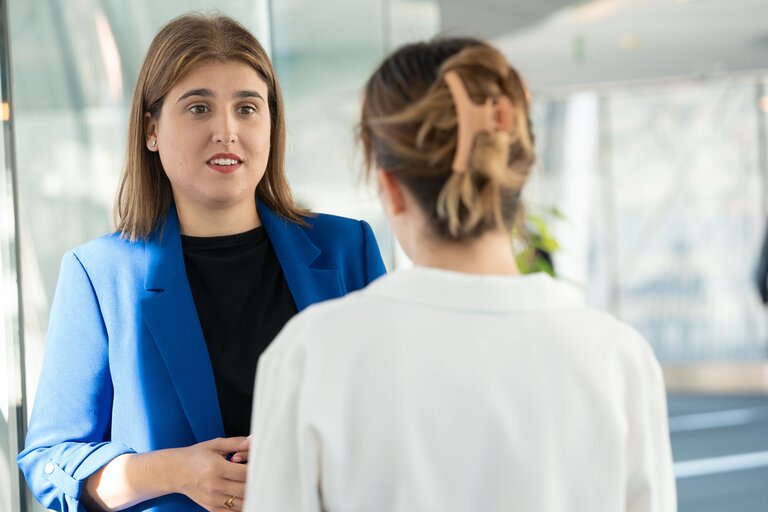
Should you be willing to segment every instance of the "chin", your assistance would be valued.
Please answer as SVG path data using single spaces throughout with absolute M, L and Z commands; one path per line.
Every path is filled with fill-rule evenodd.
M 206 197 L 203 202 L 206 208 L 214 210 L 225 210 L 231 208 L 235 208 L 243 204 L 250 198 L 255 202 L 255 192 L 247 196 L 239 195 L 235 196 L 231 195 L 218 195 Z

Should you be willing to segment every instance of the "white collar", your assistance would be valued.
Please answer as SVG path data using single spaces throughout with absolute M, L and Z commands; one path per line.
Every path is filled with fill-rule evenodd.
M 387 299 L 446 308 L 494 313 L 536 311 L 584 306 L 583 301 L 579 293 L 572 287 L 556 280 L 543 273 L 514 276 L 484 275 L 469 274 L 426 267 L 415 267 L 410 269 L 397 271 L 378 279 L 366 288 L 364 293 Z

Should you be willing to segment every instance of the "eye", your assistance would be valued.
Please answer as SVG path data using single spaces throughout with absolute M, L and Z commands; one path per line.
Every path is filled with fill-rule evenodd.
M 237 112 L 242 115 L 249 116 L 256 114 L 258 110 L 255 106 L 249 105 L 243 105 L 237 108 Z
M 189 107 L 188 110 L 190 112 L 197 115 L 204 114 L 210 112 L 210 109 L 205 105 L 200 104 L 196 104 Z

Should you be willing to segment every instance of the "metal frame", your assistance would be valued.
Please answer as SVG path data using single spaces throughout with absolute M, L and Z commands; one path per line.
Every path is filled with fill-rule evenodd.
M 17 316 L 7 319 L 11 327 L 8 331 L 13 333 L 7 343 L 9 372 L 8 377 L 9 393 L 8 397 L 10 449 L 11 454 L 17 453 L 23 449 L 27 426 L 25 369 L 22 297 L 22 278 L 19 266 L 20 258 L 18 200 L 18 187 L 15 145 L 15 138 L 11 80 L 12 76 L 9 25 L 9 1 L 0 0 L 0 93 L 3 104 L 7 106 L 8 119 L 3 121 L 2 131 L 5 159 L 3 163 L 6 175 L 2 178 L 9 182 L 12 196 L 13 228 L 11 240 L 11 249 L 8 253 L 9 259 L 6 269 L 11 278 L 15 277 L 17 310 Z M 11 495 L 12 508 L 21 512 L 30 512 L 32 503 L 31 495 L 20 470 L 11 471 Z M 15 466 L 15 460 L 2 462 Z

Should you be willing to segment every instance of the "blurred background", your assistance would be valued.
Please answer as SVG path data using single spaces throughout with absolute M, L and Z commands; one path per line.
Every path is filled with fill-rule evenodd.
M 364 81 L 385 55 L 401 44 L 438 35 L 471 35 L 489 39 L 503 50 L 525 78 L 531 91 L 539 163 L 526 193 L 531 231 L 557 242 L 549 245 L 555 274 L 581 289 L 589 304 L 608 311 L 642 331 L 663 364 L 669 392 L 670 423 L 681 511 L 766 512 L 768 504 L 768 312 L 757 291 L 756 276 L 768 214 L 768 8 L 766 0 L 329 0 L 163 0 L 0 0 L 0 73 L 3 123 L 0 147 L 0 510 L 29 512 L 40 508 L 29 496 L 13 460 L 21 447 L 40 369 L 48 312 L 64 251 L 112 230 L 111 207 L 123 157 L 128 105 L 141 60 L 155 32 L 172 17 L 191 10 L 220 11 L 247 25 L 269 50 L 284 90 L 288 119 L 288 176 L 299 200 L 311 209 L 369 220 L 373 227 L 389 269 L 407 264 L 386 227 L 372 187 L 358 179 L 362 159 L 353 137 Z

